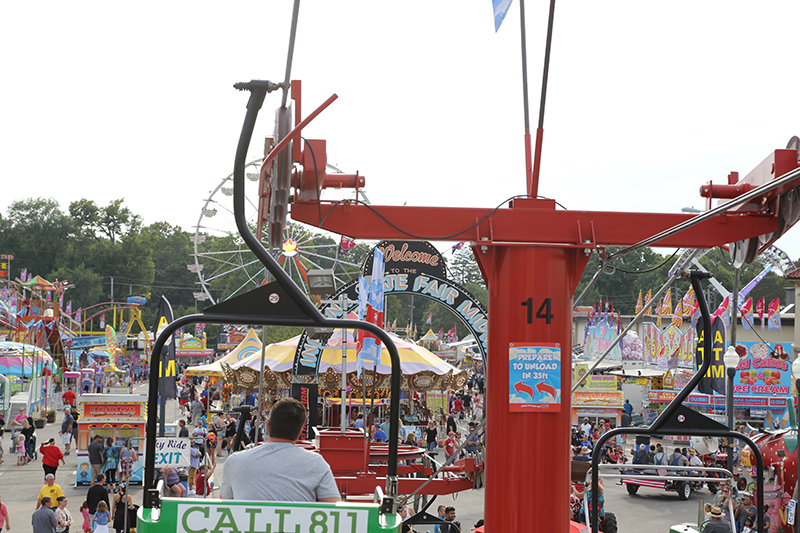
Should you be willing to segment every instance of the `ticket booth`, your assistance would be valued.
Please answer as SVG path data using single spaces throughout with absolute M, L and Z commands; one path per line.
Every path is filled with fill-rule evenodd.
M 142 395 L 82 394 L 78 399 L 78 429 L 76 486 L 88 486 L 91 481 L 91 468 L 88 455 L 88 446 L 95 435 L 101 435 L 105 446 L 108 437 L 112 437 L 116 446 L 124 447 L 130 438 L 131 447 L 136 450 L 138 457 L 132 468 L 130 483 L 139 484 L 143 483 L 143 461 L 147 397 Z
M 80 393 L 79 383 L 81 378 L 81 373 L 76 371 L 64 371 L 62 377 L 62 386 L 63 392 L 70 388 L 75 392 L 76 396 Z
M 95 388 L 94 384 L 95 382 L 95 370 L 92 368 L 83 368 L 80 372 L 80 394 L 90 393 L 94 392 Z

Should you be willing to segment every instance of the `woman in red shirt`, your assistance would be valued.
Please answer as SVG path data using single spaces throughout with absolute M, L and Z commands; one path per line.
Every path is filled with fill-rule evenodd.
M 60 448 L 54 444 L 56 439 L 52 438 L 40 446 L 39 451 L 42 457 L 42 462 L 45 476 L 52 474 L 55 476 L 60 460 L 61 464 L 65 464 L 64 456 Z

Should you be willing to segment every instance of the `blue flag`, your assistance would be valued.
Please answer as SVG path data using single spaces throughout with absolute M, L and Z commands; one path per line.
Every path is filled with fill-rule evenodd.
M 495 23 L 495 31 L 497 32 L 502 23 L 511 4 L 513 0 L 492 0 L 494 17 Z

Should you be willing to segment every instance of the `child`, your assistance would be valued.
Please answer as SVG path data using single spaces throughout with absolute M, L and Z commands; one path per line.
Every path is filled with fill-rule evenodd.
M 91 533 L 91 528 L 90 517 L 88 509 L 88 504 L 85 500 L 80 507 L 79 511 L 83 517 L 83 523 L 82 528 L 84 533 Z
M 97 506 L 97 509 L 94 518 L 95 526 L 94 533 L 109 533 L 108 525 L 110 516 L 108 504 L 104 501 L 100 501 Z
M 21 466 L 26 464 L 27 460 L 27 454 L 25 444 L 25 436 L 19 434 L 17 444 L 17 466 Z
M 754 533 L 753 526 L 753 518 L 751 517 L 746 517 L 744 522 L 744 526 L 741 532 L 742 533 Z

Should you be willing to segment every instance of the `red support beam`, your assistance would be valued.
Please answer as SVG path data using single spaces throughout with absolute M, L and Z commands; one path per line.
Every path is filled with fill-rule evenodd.
M 370 206 L 348 203 L 330 204 L 311 202 L 291 204 L 291 219 L 355 238 L 366 239 L 395 239 L 505 242 L 509 243 L 623 246 L 635 243 L 691 219 L 693 215 L 668 213 L 640 213 L 556 210 L 552 201 L 515 200 L 512 208 L 493 209 L 483 208 L 453 208 L 398 206 Z M 708 248 L 773 232 L 778 229 L 778 217 L 749 213 L 715 217 L 679 234 L 663 239 L 656 246 L 671 247 Z M 322 221 L 320 225 L 319 209 L 321 207 Z

